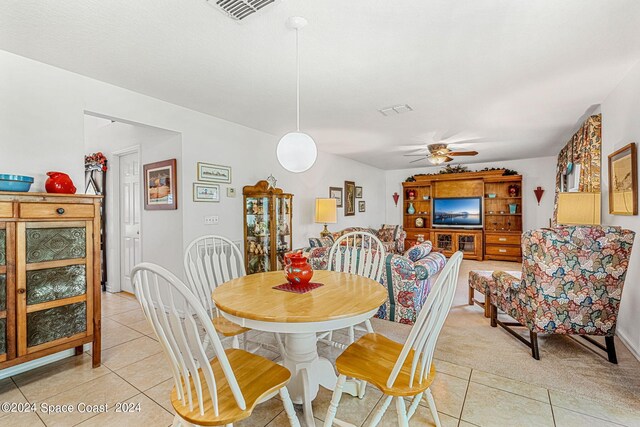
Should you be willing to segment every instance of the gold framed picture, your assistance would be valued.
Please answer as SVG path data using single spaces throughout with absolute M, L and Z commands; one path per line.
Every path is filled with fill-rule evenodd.
M 167 160 L 148 164 L 143 166 L 145 193 L 144 210 L 173 210 L 177 209 L 176 159 Z
M 635 143 L 630 143 L 608 156 L 609 188 L 609 213 L 615 215 L 638 215 L 638 205 L 637 164 L 637 152 Z
M 356 206 L 355 199 L 355 182 L 351 181 L 345 181 L 344 188 L 345 191 L 344 196 L 344 202 L 345 206 L 344 213 L 345 216 L 351 216 L 355 215 Z

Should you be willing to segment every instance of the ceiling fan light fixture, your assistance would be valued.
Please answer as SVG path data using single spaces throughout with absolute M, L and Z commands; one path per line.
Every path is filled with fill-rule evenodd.
M 436 155 L 428 157 L 428 161 L 432 164 L 435 165 L 439 165 L 445 162 L 446 158 L 446 156 L 439 155 Z

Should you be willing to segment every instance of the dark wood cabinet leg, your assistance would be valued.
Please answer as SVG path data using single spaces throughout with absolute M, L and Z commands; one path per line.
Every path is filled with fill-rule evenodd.
M 607 353 L 609 362 L 614 363 L 612 364 L 617 364 L 617 357 L 616 353 L 615 346 L 614 336 L 606 336 L 605 339 Z
M 490 294 L 488 290 L 485 294 L 484 304 L 483 309 L 484 307 L 484 314 L 485 318 L 490 318 L 491 312 L 491 303 Z
M 537 333 L 530 331 L 530 340 L 533 358 L 537 360 L 540 360 L 538 343 L 537 338 Z
M 473 305 L 474 303 L 474 288 L 470 286 L 469 287 L 468 304 L 469 305 Z
M 83 349 L 83 345 L 80 345 L 75 347 L 75 355 L 77 356 L 82 355 L 84 351 Z

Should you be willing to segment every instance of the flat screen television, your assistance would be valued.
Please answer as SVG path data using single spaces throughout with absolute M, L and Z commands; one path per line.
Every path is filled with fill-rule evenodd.
M 482 197 L 457 197 L 455 198 L 433 198 L 433 204 L 432 223 L 434 227 L 476 228 L 482 228 L 483 217 L 482 212 Z

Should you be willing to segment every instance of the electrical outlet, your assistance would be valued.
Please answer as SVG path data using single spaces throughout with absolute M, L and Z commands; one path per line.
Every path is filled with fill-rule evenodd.
M 215 215 L 211 216 L 205 216 L 204 219 L 204 224 L 207 225 L 218 225 L 219 223 L 219 216 Z

